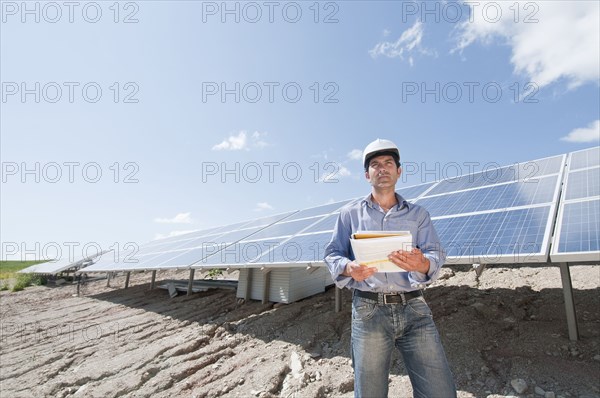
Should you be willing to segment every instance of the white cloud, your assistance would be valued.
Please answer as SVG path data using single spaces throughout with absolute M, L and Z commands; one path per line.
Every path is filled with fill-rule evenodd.
M 458 43 L 454 51 L 461 50 L 478 41 L 488 45 L 498 39 L 512 48 L 511 62 L 515 73 L 525 75 L 541 88 L 563 78 L 571 89 L 588 82 L 600 83 L 600 25 L 598 19 L 600 11 L 600 1 L 558 1 L 514 2 L 479 1 L 471 3 L 471 18 L 458 26 Z M 501 8 L 501 17 L 496 21 L 496 9 Z M 517 8 L 519 13 L 514 13 Z
M 267 133 L 266 132 L 262 133 L 255 131 L 252 135 L 253 142 L 252 143 L 253 146 L 259 148 L 263 148 L 268 146 L 269 144 L 262 138 L 266 137 Z
M 237 150 L 249 150 L 252 148 L 263 148 L 269 145 L 264 139 L 268 133 L 264 132 L 260 132 L 256 131 L 248 137 L 247 131 L 243 130 L 236 135 L 231 135 L 220 143 L 212 147 L 213 151 L 226 150 L 234 151 Z
M 231 136 L 226 139 L 219 144 L 213 146 L 211 150 L 240 150 L 247 149 L 247 135 L 245 131 L 241 131 L 237 136 Z
M 186 234 L 198 231 L 196 230 L 175 230 L 177 231 L 172 231 L 167 234 L 164 234 L 156 233 L 154 237 L 154 240 L 162 239 Z
M 600 120 L 596 120 L 584 128 L 578 128 L 571 131 L 568 135 L 561 138 L 561 140 L 570 142 L 579 143 L 588 143 L 598 141 L 600 141 Z
M 265 202 L 258 202 L 254 210 L 255 211 L 273 210 L 273 208 L 269 203 Z
M 192 219 L 190 217 L 191 213 L 189 212 L 187 213 L 180 213 L 175 216 L 176 217 L 170 218 L 156 218 L 155 217 L 154 222 L 158 223 L 177 224 L 188 224 L 192 223 Z
M 354 149 L 347 154 L 347 155 L 349 159 L 354 160 L 361 160 L 362 158 L 363 153 L 361 150 L 357 149 Z
M 395 58 L 397 57 L 404 60 L 405 56 L 408 56 L 408 60 L 412 67 L 414 62 L 413 55 L 416 52 L 427 55 L 435 55 L 433 52 L 421 46 L 423 35 L 423 25 L 420 21 L 416 21 L 414 25 L 403 32 L 399 38 L 394 42 L 384 41 L 376 44 L 374 48 L 368 51 L 371 57 L 375 58 L 381 55 L 391 58 Z

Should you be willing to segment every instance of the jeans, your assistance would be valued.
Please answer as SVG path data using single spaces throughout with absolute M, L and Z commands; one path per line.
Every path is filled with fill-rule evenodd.
M 378 305 L 376 301 L 354 295 L 352 311 L 352 357 L 355 376 L 354 389 L 356 398 L 379 398 L 388 396 L 388 381 L 393 348 L 397 347 L 401 354 L 413 388 L 413 396 L 421 398 L 456 398 L 456 387 L 429 307 L 422 296 L 407 301 L 406 305 L 398 304 Z M 393 398 L 401 393 L 392 393 Z

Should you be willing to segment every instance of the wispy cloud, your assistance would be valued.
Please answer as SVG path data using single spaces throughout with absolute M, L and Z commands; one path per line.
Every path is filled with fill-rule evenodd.
M 258 204 L 257 202 L 255 209 L 254 207 L 254 211 L 260 212 L 261 211 L 269 210 L 273 210 L 273 208 L 269 203 L 265 202 L 259 202 Z
M 596 120 L 588 125 L 587 127 L 574 129 L 568 135 L 561 138 L 561 140 L 569 142 L 580 143 L 589 143 L 593 142 L 600 141 L 600 120 Z
M 231 135 L 220 143 L 213 146 L 211 150 L 215 151 L 226 150 L 232 151 L 241 150 L 245 150 L 247 151 L 256 148 L 260 149 L 269 146 L 268 142 L 265 139 L 268 133 L 255 131 L 255 132 L 249 135 L 247 131 L 243 130 L 236 135 Z
M 263 139 L 267 136 L 267 132 L 260 133 L 262 132 L 255 131 L 252 135 L 252 145 L 255 147 L 259 148 L 263 148 L 269 146 L 269 145 L 265 139 Z
M 173 224 L 188 224 L 192 223 L 192 220 L 190 216 L 192 214 L 189 212 L 185 213 L 178 213 L 175 217 L 171 218 L 156 218 L 155 217 L 154 222 L 158 223 Z
M 354 160 L 361 160 L 362 158 L 363 151 L 362 151 L 358 149 L 354 149 L 347 154 L 347 155 L 349 159 Z
M 391 58 L 399 58 L 403 60 L 407 57 L 411 66 L 414 65 L 414 54 L 417 53 L 427 55 L 435 55 L 435 52 L 427 49 L 422 46 L 422 42 L 424 29 L 423 25 L 420 21 L 416 21 L 414 25 L 403 32 L 399 38 L 395 42 L 385 41 L 376 44 L 374 48 L 369 51 L 371 57 L 375 58 L 381 55 Z
M 600 1 L 575 1 L 507 2 L 481 1 L 476 3 L 466 2 L 471 8 L 471 21 L 466 21 L 459 25 L 457 31 L 457 45 L 453 51 L 462 51 L 473 43 L 492 44 L 497 38 L 512 48 L 511 60 L 515 73 L 525 75 L 540 87 L 548 85 L 561 79 L 565 80 L 571 89 L 587 82 L 599 83 L 600 75 L 600 27 L 597 22 L 600 11 Z M 487 5 L 501 8 L 502 19 L 492 22 L 482 11 Z M 518 23 L 514 21 L 516 7 L 522 11 Z

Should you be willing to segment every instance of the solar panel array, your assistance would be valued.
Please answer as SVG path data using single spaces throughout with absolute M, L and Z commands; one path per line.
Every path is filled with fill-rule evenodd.
M 557 212 L 560 220 L 553 245 L 552 259 L 565 258 L 573 260 L 593 257 L 597 258 L 600 205 L 599 158 L 600 149 L 596 148 L 503 167 L 489 167 L 480 172 L 399 189 L 398 191 L 405 199 L 423 206 L 429 211 L 451 264 L 474 263 L 517 263 L 544 262 L 548 260 L 553 229 Z M 139 270 L 268 267 L 290 267 L 309 264 L 323 265 L 324 250 L 331 236 L 340 208 L 363 199 L 359 198 L 208 229 L 154 241 L 141 246 L 137 253 L 106 254 L 85 272 L 128 271 Z M 557 211 L 565 167 L 567 160 L 569 164 L 566 186 Z
M 487 168 L 481 172 L 443 180 L 415 202 L 429 211 L 443 246 L 446 250 L 449 264 L 546 262 L 554 216 L 562 179 L 562 172 L 565 161 L 565 154 L 548 158 L 503 167 Z
M 553 247 L 550 257 L 553 262 L 586 261 L 600 261 L 600 151 L 598 147 L 571 153 L 568 160 L 566 180 L 558 215 L 557 226 L 553 242 Z

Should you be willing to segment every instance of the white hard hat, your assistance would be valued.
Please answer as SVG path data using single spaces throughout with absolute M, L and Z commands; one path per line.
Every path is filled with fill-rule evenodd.
M 365 169 L 368 169 L 368 161 L 375 155 L 380 152 L 383 154 L 388 154 L 394 156 L 399 163 L 400 158 L 399 149 L 392 141 L 384 139 L 376 139 L 376 140 L 368 144 L 364 150 L 363 155 L 363 165 Z

